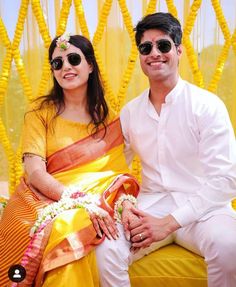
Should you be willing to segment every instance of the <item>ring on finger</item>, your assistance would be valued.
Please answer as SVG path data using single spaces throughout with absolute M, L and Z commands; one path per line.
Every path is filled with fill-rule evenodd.
M 143 239 L 143 234 L 141 233 L 139 234 L 140 240 L 141 242 L 144 238 Z

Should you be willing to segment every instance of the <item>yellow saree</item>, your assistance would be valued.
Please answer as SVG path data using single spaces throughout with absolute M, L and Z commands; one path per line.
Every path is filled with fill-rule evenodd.
M 84 208 L 65 209 L 43 225 L 39 227 L 36 233 L 30 237 L 30 232 L 35 224 L 40 211 L 51 203 L 47 198 L 39 197 L 37 193 L 31 190 L 23 178 L 15 193 L 10 199 L 4 211 L 0 226 L 1 271 L 0 286 L 11 286 L 12 284 L 7 277 L 7 271 L 12 264 L 22 264 L 26 270 L 26 277 L 18 286 L 43 286 L 68 286 L 99 286 L 96 266 L 96 261 L 93 250 L 96 245 L 101 243 L 103 239 L 98 237 Z M 84 194 L 98 194 L 100 198 L 100 205 L 111 214 L 113 213 L 113 203 L 120 192 L 130 193 L 136 197 L 139 189 L 138 182 L 129 174 L 123 153 L 123 139 L 118 118 L 107 125 L 106 137 L 100 137 L 105 133 L 102 128 L 96 138 L 87 136 L 47 156 L 47 171 L 66 186 L 80 186 L 78 191 Z

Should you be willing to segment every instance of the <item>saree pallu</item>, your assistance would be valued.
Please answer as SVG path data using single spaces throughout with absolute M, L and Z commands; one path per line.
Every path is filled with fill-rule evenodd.
M 88 263 L 96 267 L 95 259 L 92 254 L 94 247 L 102 242 L 104 238 L 99 238 L 94 229 L 87 212 L 83 208 L 64 211 L 42 229 L 32 241 L 30 231 L 38 216 L 39 211 L 51 203 L 47 198 L 40 197 L 28 186 L 23 178 L 20 184 L 6 206 L 0 225 L 0 241 L 1 261 L 0 286 L 42 286 L 46 273 L 55 272 L 53 276 L 61 276 L 60 268 L 69 269 L 80 263 L 78 274 L 88 274 Z M 96 136 L 89 136 L 51 155 L 47 160 L 47 171 L 66 186 L 79 186 L 79 191 L 85 193 L 99 194 L 102 207 L 113 215 L 113 204 L 120 193 L 127 193 L 137 196 L 139 189 L 137 181 L 129 174 L 123 152 L 123 140 L 119 118 L 108 125 L 105 136 L 102 128 Z M 14 264 L 22 264 L 26 269 L 26 277 L 21 283 L 13 284 L 9 281 L 7 274 L 9 267 Z M 91 285 L 93 284 L 92 274 L 90 274 Z

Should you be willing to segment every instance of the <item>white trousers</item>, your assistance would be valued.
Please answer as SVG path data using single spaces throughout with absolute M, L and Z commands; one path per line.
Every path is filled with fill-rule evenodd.
M 173 242 L 204 257 L 207 265 L 208 277 L 208 287 L 236 287 L 236 220 L 234 216 L 225 215 L 215 215 L 204 221 L 200 221 L 180 229 L 164 240 L 153 244 L 148 248 L 140 250 L 137 254 L 133 255 L 130 251 L 130 243 L 125 239 L 122 226 L 118 225 L 120 237 L 116 240 L 110 240 L 106 239 L 103 243 L 96 248 L 96 253 L 100 279 L 100 283 L 102 287 L 130 287 L 130 282 L 128 272 L 128 266 L 134 261 L 139 259 L 145 255 L 161 247 Z M 174 201 L 169 196 L 160 200 L 158 204 L 156 203 L 149 207 L 139 206 L 143 210 L 155 216 L 164 216 L 176 207 Z

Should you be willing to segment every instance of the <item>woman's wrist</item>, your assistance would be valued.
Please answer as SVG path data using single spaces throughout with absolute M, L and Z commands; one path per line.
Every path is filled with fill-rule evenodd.
M 135 206 L 136 208 L 137 200 L 133 195 L 127 194 L 122 194 L 115 203 L 114 208 L 114 218 L 115 218 L 117 222 L 121 222 L 121 218 L 123 210 L 124 209 L 129 209 L 132 207 L 130 206 Z

